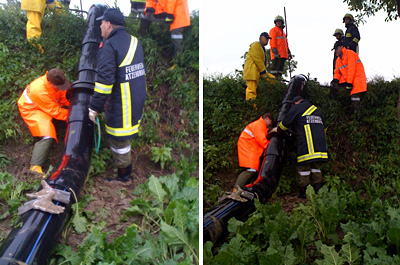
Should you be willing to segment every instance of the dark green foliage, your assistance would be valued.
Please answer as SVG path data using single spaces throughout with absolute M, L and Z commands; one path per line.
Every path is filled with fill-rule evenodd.
M 210 243 L 204 245 L 204 259 L 206 264 L 230 264 L 237 260 L 242 264 L 268 264 L 268 260 L 280 264 L 310 264 L 314 261 L 318 264 L 350 264 L 395 264 L 400 258 L 399 237 L 399 222 L 400 214 L 398 205 L 400 185 L 400 155 L 399 151 L 400 127 L 396 108 L 400 84 L 399 78 L 389 82 L 377 78 L 368 82 L 368 91 L 362 100 L 361 111 L 350 115 L 351 107 L 348 91 L 340 90 L 336 101 L 329 98 L 329 88 L 322 87 L 314 80 L 309 80 L 302 95 L 315 105 L 321 109 L 328 125 L 327 136 L 329 159 L 323 170 L 326 184 L 316 196 L 312 188 L 307 191 L 308 203 L 298 206 L 289 216 L 281 210 L 282 205 L 257 205 L 257 209 L 244 224 L 235 220 L 230 220 L 228 241 L 221 246 L 212 247 Z M 221 190 L 228 190 L 224 176 L 229 175 L 236 179 L 240 171 L 237 162 L 237 140 L 244 127 L 267 111 L 277 115 L 282 100 L 287 88 L 285 84 L 272 85 L 262 81 L 258 84 L 256 104 L 259 110 L 254 110 L 252 105 L 245 102 L 245 82 L 239 76 L 209 77 L 204 80 L 204 201 L 206 207 L 212 206 Z M 277 194 L 288 192 L 297 192 L 297 186 L 295 146 L 291 146 L 288 150 Z

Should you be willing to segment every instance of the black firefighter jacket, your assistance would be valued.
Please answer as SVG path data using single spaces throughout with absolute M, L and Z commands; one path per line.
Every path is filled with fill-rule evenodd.
M 98 112 L 102 111 L 104 106 L 105 114 L 106 131 L 109 137 L 118 140 L 127 140 L 137 135 L 140 122 L 145 101 L 146 94 L 145 71 L 143 49 L 139 40 L 127 33 L 122 26 L 113 30 L 100 48 L 97 55 L 97 73 L 94 92 L 90 100 L 89 108 Z
M 347 28 L 345 33 L 344 44 L 345 47 L 352 50 L 357 53 L 357 47 L 360 40 L 361 39 L 360 34 L 358 28 L 352 23 L 350 23 L 346 25 L 346 29 Z
M 307 100 L 303 100 L 301 103 L 293 105 L 283 120 L 279 124 L 279 128 L 283 130 L 287 130 L 293 125 L 296 131 L 298 143 L 297 152 L 297 156 L 298 164 L 301 164 L 313 162 L 326 162 L 328 158 L 326 143 L 325 132 L 326 124 L 321 111 L 315 106 L 310 104 Z

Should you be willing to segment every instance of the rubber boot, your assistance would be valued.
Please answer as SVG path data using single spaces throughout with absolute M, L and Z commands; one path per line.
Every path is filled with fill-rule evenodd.
M 323 187 L 324 183 L 317 183 L 311 186 L 313 187 L 316 194 L 317 194 L 319 190 Z
M 243 189 L 247 183 L 248 184 L 252 182 L 250 181 L 254 175 L 257 173 L 253 171 L 251 171 L 245 170 L 247 171 L 243 171 L 238 177 L 236 181 L 235 186 L 237 185 L 241 188 Z
M 128 167 L 124 168 L 118 168 L 118 176 L 115 178 L 108 178 L 108 177 L 104 180 L 109 181 L 115 181 L 128 182 L 130 179 L 130 177 L 132 169 L 132 165 L 131 163 Z
M 299 196 L 297 197 L 304 199 L 306 198 L 306 187 L 300 187 L 299 192 Z

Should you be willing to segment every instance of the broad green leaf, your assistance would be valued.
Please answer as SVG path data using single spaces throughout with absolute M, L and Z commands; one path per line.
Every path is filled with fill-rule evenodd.
M 165 190 L 163 189 L 159 180 L 153 175 L 152 174 L 148 181 L 148 184 L 150 192 L 154 194 L 158 201 L 162 204 L 165 196 L 166 194 Z
M 359 263 L 361 260 L 360 250 L 355 246 L 348 243 L 348 244 L 343 245 L 339 253 L 340 253 L 343 260 L 343 262 L 347 262 L 350 265 L 359 264 Z
M 168 176 L 164 176 L 159 178 L 160 182 L 164 184 L 167 188 L 171 197 L 174 196 L 175 192 L 179 191 L 179 179 L 174 172 L 172 175 Z
M 316 261 L 318 263 L 316 264 L 327 265 L 342 265 L 342 260 L 338 253 L 336 251 L 334 246 L 330 246 L 330 247 L 324 244 L 322 244 L 321 248 L 320 246 L 320 251 L 324 256 L 324 258 L 325 259 Z

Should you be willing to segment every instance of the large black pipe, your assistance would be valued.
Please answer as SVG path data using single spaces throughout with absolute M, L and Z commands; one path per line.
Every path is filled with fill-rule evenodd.
M 262 203 L 266 203 L 271 197 L 276 190 L 278 186 L 284 160 L 286 142 L 287 138 L 292 136 L 286 134 L 274 135 L 270 140 L 270 142 L 264 154 L 264 158 L 263 165 L 260 171 L 259 176 L 260 181 L 253 185 L 249 185 L 247 190 L 253 193 Z M 254 201 L 250 200 L 246 202 L 241 202 L 230 199 L 224 199 L 220 204 L 204 215 L 203 220 L 203 242 L 211 241 L 215 243 L 221 240 L 228 234 L 227 227 L 229 219 L 233 217 L 239 220 L 243 221 L 255 210 Z M 307 79 L 304 75 L 298 75 L 293 77 L 289 83 L 287 92 L 282 102 L 277 121 L 282 121 L 292 105 L 292 99 L 300 94 Z
M 88 14 L 85 34 L 82 43 L 82 54 L 80 58 L 78 70 L 78 79 L 72 85 L 68 93 L 70 101 L 68 124 L 65 137 L 63 154 L 57 170 L 46 180 L 53 188 L 75 193 L 78 199 L 89 170 L 94 134 L 94 126 L 88 117 L 88 106 L 90 96 L 93 92 L 96 70 L 96 55 L 101 41 L 100 22 L 95 19 L 102 15 L 106 7 L 99 5 L 91 6 Z M 69 217 L 71 206 L 75 201 L 72 193 L 69 205 L 59 204 L 65 207 L 65 211 L 61 214 L 55 215 L 37 210 L 31 210 L 21 215 L 19 220 L 0 248 L 0 264 L 47 264 L 51 254 Z

